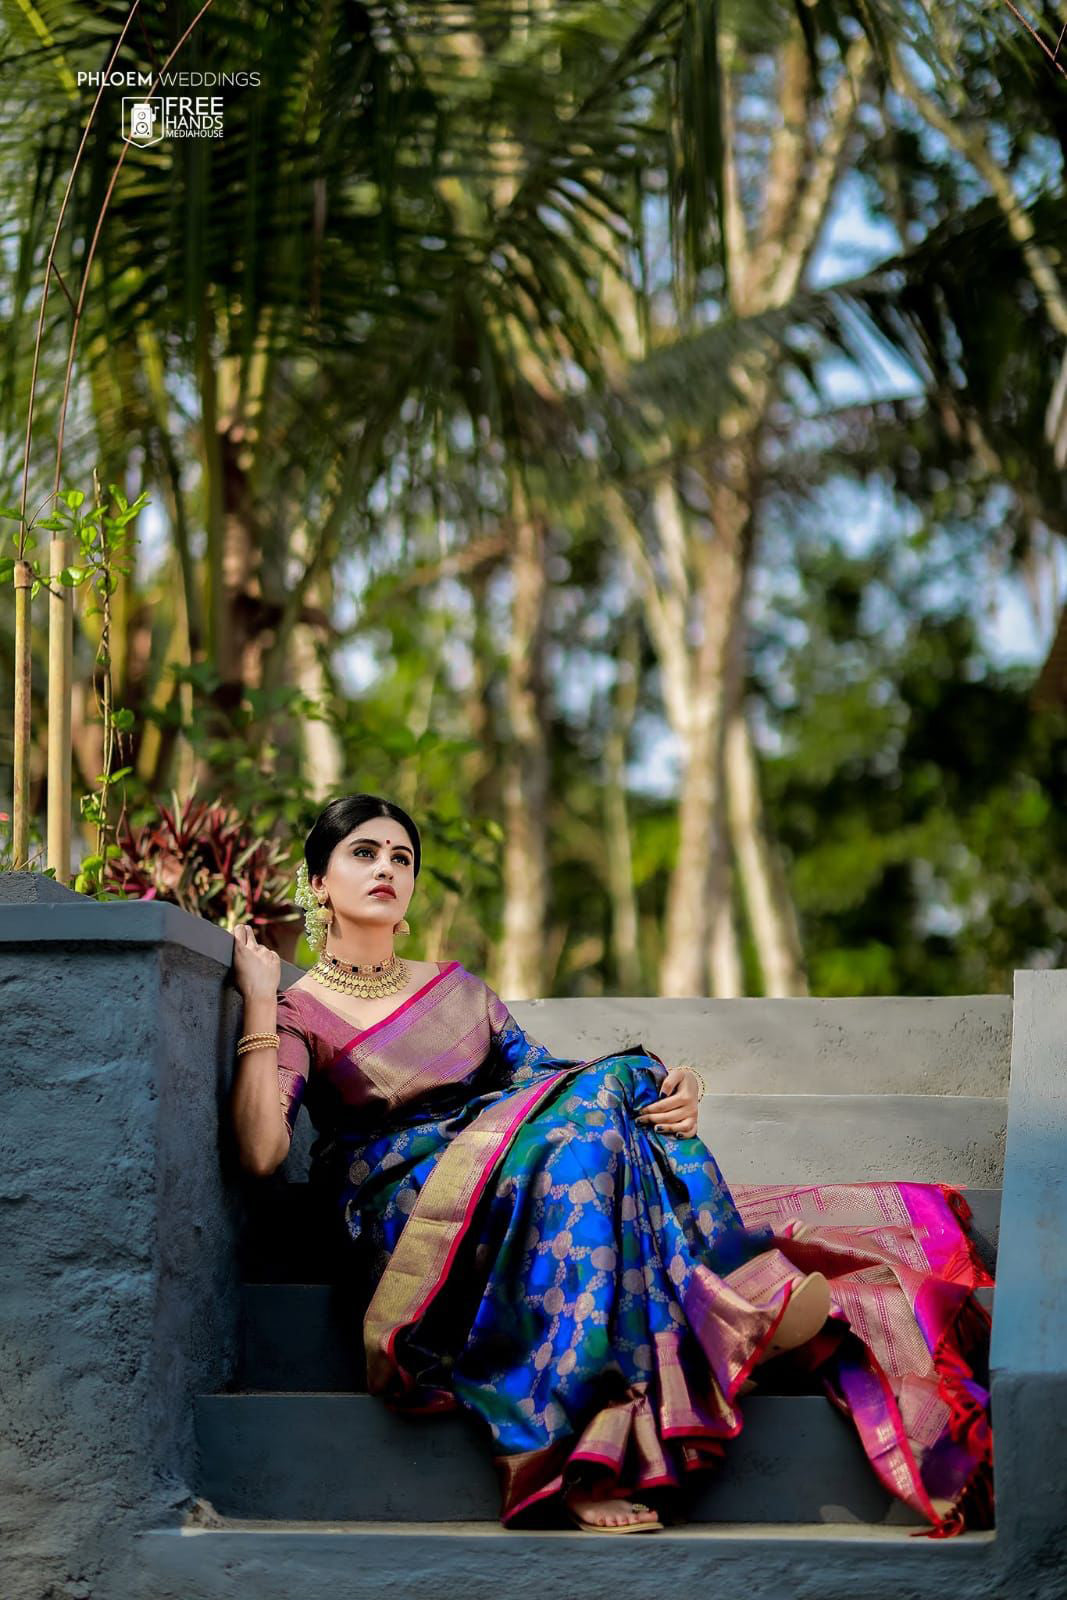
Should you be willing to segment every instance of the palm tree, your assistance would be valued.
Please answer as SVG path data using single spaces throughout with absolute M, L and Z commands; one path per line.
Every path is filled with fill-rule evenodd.
M 160 783 L 174 742 L 166 715 L 203 685 L 210 762 L 265 733 L 236 714 L 253 689 L 267 706 L 293 672 L 317 694 L 339 560 L 356 548 L 375 566 L 373 489 L 385 484 L 399 566 L 427 559 L 427 528 L 452 558 L 496 525 L 509 541 L 513 613 L 502 720 L 507 829 L 502 985 L 512 994 L 540 992 L 544 968 L 546 737 L 543 640 L 552 597 L 541 557 L 552 528 L 566 535 L 581 473 L 575 441 L 593 437 L 621 463 L 602 485 L 614 530 L 639 579 L 647 625 L 658 652 L 666 711 L 685 752 L 678 860 L 670 892 L 661 982 L 666 992 L 702 992 L 713 947 L 737 965 L 715 878 L 729 863 L 723 759 L 727 729 L 740 729 L 745 601 L 764 463 L 760 446 L 798 334 L 849 343 L 858 307 L 902 348 L 916 337 L 890 277 L 818 294 L 804 280 L 861 105 L 901 39 L 928 45 L 935 25 L 911 5 L 735 7 L 724 19 L 708 0 L 648 0 L 603 6 L 377 4 L 283 8 L 218 0 L 200 50 L 225 36 L 228 64 L 261 72 L 265 86 L 227 104 L 225 139 L 212 151 L 182 140 L 126 166 L 113 201 L 83 345 L 94 402 L 92 421 L 73 429 L 72 459 L 87 460 L 94 434 L 122 461 L 134 436 L 169 509 L 174 601 L 157 643 L 174 682 L 145 679 L 141 703 L 157 715 L 159 736 L 141 743 L 141 775 Z M 16 223 L 20 259 L 33 262 L 56 181 L 79 135 L 78 106 L 65 85 L 125 8 L 51 7 L 46 36 L 12 3 L 3 12 L 40 97 L 41 122 L 22 122 L 20 159 L 35 175 Z M 753 804 L 736 795 L 733 827 L 750 913 L 766 871 L 765 975 L 789 944 L 789 914 Z M 649 209 L 658 204 L 674 265 L 668 315 L 642 279 Z M 461 460 L 478 487 L 449 526 L 429 515 L 448 459 Z M 783 97 L 785 122 L 759 144 L 740 113 L 740 88 Z M 337 741 L 320 724 L 313 761 L 323 783 L 342 769 Z M 893 269 L 904 286 L 931 270 L 930 254 L 904 251 Z M 70 239 L 93 213 L 100 179 L 87 167 Z M 24 371 L 23 318 L 11 318 L 7 371 Z M 145 17 L 149 50 L 166 53 L 166 19 Z M 15 282 L 16 313 L 32 295 L 32 270 Z

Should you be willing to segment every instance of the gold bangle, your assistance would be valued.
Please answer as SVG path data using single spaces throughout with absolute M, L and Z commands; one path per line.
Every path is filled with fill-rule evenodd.
M 702 1074 L 694 1067 L 685 1063 L 683 1070 L 694 1075 L 697 1079 L 700 1087 L 697 1096 L 698 1104 L 703 1097 L 707 1086 Z
M 236 1053 L 239 1056 L 250 1051 L 261 1048 L 277 1048 L 279 1044 L 279 1037 L 276 1032 L 255 1034 L 242 1035 L 237 1042 Z

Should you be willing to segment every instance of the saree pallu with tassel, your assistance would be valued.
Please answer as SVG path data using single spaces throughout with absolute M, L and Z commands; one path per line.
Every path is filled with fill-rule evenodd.
M 988 1392 L 981 1379 L 989 1322 L 973 1291 L 992 1282 L 969 1243 L 963 1196 L 944 1186 L 899 1183 L 729 1189 L 703 1140 L 657 1133 L 632 1113 L 656 1102 L 666 1067 L 640 1045 L 589 1063 L 561 1061 L 525 1034 L 493 991 L 453 962 L 452 1016 L 469 1000 L 488 1025 L 463 1035 L 478 1064 L 464 1074 L 455 1034 L 432 1002 L 378 1026 L 323 1062 L 333 1075 L 333 1126 L 316 1145 L 314 1177 L 331 1185 L 351 1263 L 373 1288 L 363 1321 L 368 1388 L 394 1410 L 416 1413 L 466 1408 L 485 1424 L 502 1489 L 501 1520 L 511 1526 L 567 1488 L 578 1466 L 608 1475 L 611 1493 L 633 1495 L 680 1485 L 688 1473 L 717 1464 L 743 1426 L 742 1390 L 771 1340 L 792 1292 L 810 1270 L 822 1270 L 831 1283 L 832 1314 L 821 1335 L 784 1361 L 805 1372 L 852 1421 L 878 1479 L 942 1536 L 991 1522 L 992 1490 Z M 346 1123 L 344 1074 L 359 1064 L 382 1101 L 377 1125 Z M 449 1065 L 433 1083 L 432 1052 Z

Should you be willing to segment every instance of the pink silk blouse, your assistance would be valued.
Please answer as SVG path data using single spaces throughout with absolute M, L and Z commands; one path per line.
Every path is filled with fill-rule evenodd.
M 366 1111 L 368 1124 L 381 1120 L 389 1111 L 439 1086 L 466 1077 L 487 1057 L 494 1033 L 500 1031 L 509 1015 L 505 1005 L 487 984 L 456 961 L 440 964 L 437 973 L 386 1017 L 362 1031 L 307 990 L 290 987 L 278 996 L 277 1014 L 279 1091 L 290 1140 L 301 1103 L 306 1105 L 312 1122 L 320 1134 L 327 1131 L 348 1111 Z

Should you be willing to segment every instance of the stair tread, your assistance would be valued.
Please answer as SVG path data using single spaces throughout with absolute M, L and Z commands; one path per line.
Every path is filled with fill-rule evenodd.
M 581 1530 L 568 1528 L 508 1529 L 497 1520 L 477 1519 L 442 1522 L 402 1522 L 387 1520 L 348 1521 L 341 1519 L 310 1520 L 246 1518 L 218 1514 L 209 1526 L 195 1520 L 176 1528 L 147 1530 L 154 1535 L 205 1536 L 248 1533 L 312 1535 L 317 1538 L 331 1535 L 360 1536 L 374 1535 L 460 1537 L 492 1537 L 508 1541 L 581 1536 Z M 657 1544 L 666 1539 L 711 1539 L 721 1542 L 747 1541 L 755 1544 L 816 1538 L 826 1543 L 838 1539 L 854 1542 L 914 1545 L 915 1526 L 844 1521 L 836 1523 L 694 1523 L 664 1528 L 657 1536 Z M 988 1545 L 995 1538 L 995 1530 L 976 1530 L 945 1540 L 930 1541 L 930 1548 Z
M 993 1596 L 999 1562 L 994 1534 L 974 1531 L 945 1541 L 914 1537 L 915 1528 L 837 1524 L 690 1524 L 643 1536 L 591 1535 L 567 1526 L 533 1530 L 505 1529 L 498 1521 L 314 1523 L 235 1519 L 217 1527 L 190 1526 L 148 1531 L 138 1536 L 142 1566 L 158 1600 L 231 1600 L 246 1593 L 262 1600 L 337 1600 L 381 1600 L 382 1595 L 462 1595 L 468 1600 L 574 1600 L 575 1594 L 624 1593 L 633 1600 L 662 1600 L 667 1594 L 714 1594 L 717 1600 L 781 1600 L 803 1594 L 826 1600 L 898 1600 L 945 1600 L 945 1595 Z

